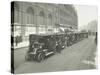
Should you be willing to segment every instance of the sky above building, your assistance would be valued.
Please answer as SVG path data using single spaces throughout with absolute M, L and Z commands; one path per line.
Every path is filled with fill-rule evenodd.
M 94 20 L 97 20 L 98 18 L 98 14 L 97 16 L 98 12 L 97 14 L 98 11 L 97 6 L 92 6 L 88 5 L 90 6 L 86 5 L 74 5 L 75 8 L 77 12 L 78 18 L 78 26 L 82 28 L 83 27 L 85 26 L 90 22 Z

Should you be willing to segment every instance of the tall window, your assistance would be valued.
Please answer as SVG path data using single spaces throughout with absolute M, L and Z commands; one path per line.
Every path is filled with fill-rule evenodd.
M 16 3 L 14 3 L 14 9 L 12 11 L 12 23 L 14 23 L 14 30 L 15 34 L 13 35 L 20 35 L 21 31 L 21 26 L 19 26 L 19 5 Z
M 34 11 L 30 6 L 27 10 L 27 24 L 34 24 Z
M 46 32 L 46 30 L 45 25 L 46 27 L 45 20 L 46 22 L 45 18 L 45 14 L 43 10 L 42 9 L 39 13 L 39 19 L 38 17 L 39 23 L 38 30 L 40 31 L 37 33 L 41 34 L 45 34 Z
M 15 2 L 14 4 L 14 16 L 15 14 L 14 19 L 14 23 L 19 23 L 19 7 Z
M 40 20 L 39 18 L 40 25 L 45 25 L 45 15 L 44 11 L 40 11 L 39 16 L 40 16 Z
M 29 36 L 31 34 L 35 34 L 36 32 L 36 26 L 34 24 L 34 9 L 30 7 L 27 9 L 27 24 L 25 32 L 26 30 L 25 35 L 25 36 Z
M 51 26 L 52 24 L 52 14 L 48 14 L 49 22 Z
M 45 15 L 43 11 L 40 11 L 39 15 L 42 17 L 45 17 Z

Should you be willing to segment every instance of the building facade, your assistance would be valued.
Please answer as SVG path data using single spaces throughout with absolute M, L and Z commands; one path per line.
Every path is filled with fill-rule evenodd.
M 23 37 L 29 37 L 30 34 L 42 34 L 57 33 L 61 32 L 60 28 L 65 29 L 70 28 L 74 30 L 77 30 L 78 28 L 78 20 L 77 13 L 73 5 L 59 4 L 42 3 L 38 3 L 34 2 L 36 3 L 28 2 L 23 2 L 15 1 L 17 2 L 12 2 L 11 18 L 11 24 L 14 28 L 14 36 L 15 38 L 18 34 L 18 36 L 22 36 L 23 39 L 26 39 Z

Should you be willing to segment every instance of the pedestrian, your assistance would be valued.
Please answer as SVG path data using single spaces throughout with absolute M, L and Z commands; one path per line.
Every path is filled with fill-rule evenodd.
M 16 47 L 18 44 L 18 34 L 15 38 Z

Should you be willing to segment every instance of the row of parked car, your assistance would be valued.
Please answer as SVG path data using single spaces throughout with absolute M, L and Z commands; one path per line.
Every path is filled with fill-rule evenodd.
M 52 54 L 58 53 L 62 52 L 60 51 L 62 50 L 66 47 L 68 47 L 86 38 L 88 38 L 88 33 L 75 33 L 67 34 L 63 33 L 65 34 L 54 34 L 50 35 L 52 34 L 47 35 L 43 35 L 42 33 L 42 35 L 38 35 L 32 34 L 29 36 L 29 49 L 25 56 L 25 60 L 34 60 L 39 62 L 43 61 L 46 57 Z

